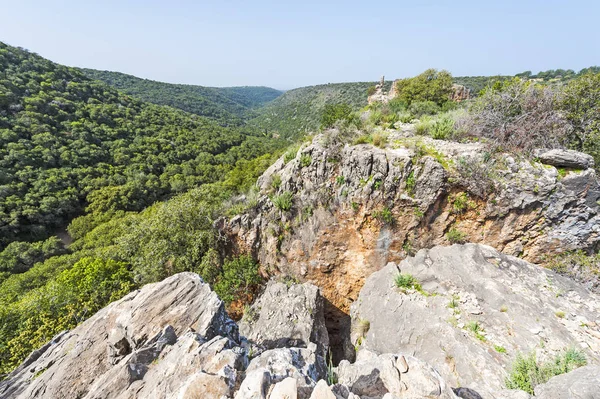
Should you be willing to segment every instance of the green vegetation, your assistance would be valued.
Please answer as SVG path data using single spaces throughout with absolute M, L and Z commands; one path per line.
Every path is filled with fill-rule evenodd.
M 466 234 L 455 228 L 451 228 L 446 234 L 446 237 L 450 243 L 455 244 L 460 243 L 464 243 L 464 242 L 466 238 Z
M 413 289 L 421 293 L 422 288 L 418 281 L 415 277 L 410 274 L 403 274 L 401 273 L 396 276 L 395 281 L 396 287 L 402 290 Z
M 329 128 L 334 126 L 337 121 L 343 120 L 347 120 L 351 118 L 353 111 L 350 105 L 343 103 L 338 104 L 327 104 L 325 105 L 321 119 L 321 128 Z
M 208 119 L 171 108 L 142 102 L 101 83 L 89 79 L 76 70 L 55 64 L 27 51 L 0 43 L 0 236 L 0 375 L 9 372 L 34 348 L 40 346 L 60 330 L 71 328 L 102 307 L 140 285 L 160 280 L 180 271 L 196 271 L 227 300 L 254 294 L 253 285 L 258 284 L 258 265 L 248 258 L 222 260 L 213 223 L 220 215 L 254 206 L 257 198 L 251 188 L 260 174 L 270 165 L 287 142 L 266 137 L 247 128 L 225 128 Z M 67 249 L 55 238 L 47 238 L 67 227 L 73 242 Z
M 483 334 L 484 330 L 480 323 L 477 321 L 471 321 L 466 324 L 466 328 L 474 334 L 477 339 L 483 342 L 487 341 L 486 340 L 485 336 Z
M 367 106 L 366 90 L 375 82 L 356 82 L 354 83 L 347 83 L 329 84 L 305 87 L 288 91 L 257 111 L 257 116 L 249 121 L 248 125 L 262 132 L 279 134 L 283 138 L 297 139 L 306 134 L 317 130 L 321 125 L 324 112 L 326 105 L 346 104 L 355 112 Z M 392 82 L 387 82 L 386 91 L 390 88 Z
M 449 97 L 452 92 L 452 76 L 446 71 L 438 71 L 434 69 L 429 69 L 416 77 L 399 80 L 395 82 L 395 87 L 398 100 L 403 102 L 410 106 L 415 103 L 421 103 L 420 107 L 430 107 L 429 102 L 441 107 L 445 103 L 449 101 Z
M 211 118 L 227 125 L 236 125 L 241 123 L 243 119 L 253 116 L 255 109 L 275 99 L 281 95 L 281 91 L 266 87 L 238 87 L 218 88 L 178 84 L 172 84 L 143 79 L 117 72 L 102 71 L 90 69 L 82 69 L 83 74 L 92 79 L 101 81 L 123 92 L 142 100 L 160 105 L 168 105 L 195 114 Z
M 206 183 L 217 181 L 240 160 L 254 158 L 281 146 L 281 142 L 270 140 L 246 130 L 224 128 L 209 120 L 174 109 L 141 102 L 98 82 L 90 80 L 75 69 L 60 66 L 31 53 L 0 43 L 0 165 L 0 250 L 13 241 L 33 241 L 45 239 L 85 210 L 91 215 L 85 222 L 90 228 L 101 222 L 98 216 L 130 211 L 139 211 L 157 201 Z
M 579 367 L 586 365 L 587 361 L 583 352 L 572 348 L 556 356 L 553 360 L 546 363 L 539 363 L 536 358 L 534 351 L 528 355 L 518 354 L 516 359 L 505 382 L 507 389 L 520 389 L 534 395 L 534 388 L 538 385 L 547 382 L 551 377 L 569 372 Z
M 391 211 L 387 206 L 382 209 L 374 212 L 373 214 L 375 218 L 386 224 L 390 225 L 394 223 L 394 219 L 393 215 Z
M 506 347 L 505 349 L 503 346 L 498 345 L 494 345 L 494 349 L 499 353 L 507 353 Z
M 310 165 L 312 161 L 312 157 L 307 153 L 305 153 L 301 155 L 300 160 L 300 164 L 302 168 L 310 166 Z
M 291 192 L 287 191 L 285 192 L 272 198 L 272 201 L 276 208 L 282 211 L 290 211 L 293 205 L 293 195 Z

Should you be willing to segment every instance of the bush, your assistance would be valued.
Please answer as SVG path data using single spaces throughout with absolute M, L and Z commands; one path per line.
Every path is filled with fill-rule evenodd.
M 280 175 L 276 174 L 273 174 L 271 178 L 271 187 L 276 190 L 280 188 L 282 183 L 282 181 Z
M 557 88 L 537 86 L 531 83 L 516 78 L 510 81 L 496 82 L 495 86 L 488 88 L 473 104 L 470 110 L 471 114 L 465 117 L 463 123 L 470 133 L 486 138 L 492 146 L 517 152 L 531 153 L 534 148 L 557 148 L 564 147 L 568 142 L 568 138 L 571 127 L 558 108 L 558 102 L 560 95 Z
M 579 367 L 586 365 L 587 361 L 583 352 L 571 348 L 556 356 L 553 361 L 546 363 L 539 363 L 536 358 L 535 353 L 531 353 L 528 355 L 518 354 L 505 382 L 507 389 L 519 389 L 534 395 L 534 390 L 535 386 L 547 382 L 551 377 L 569 372 Z
M 305 153 L 301 155 L 300 160 L 300 164 L 302 168 L 307 167 L 311 164 L 312 160 L 312 158 L 310 155 L 310 154 Z
M 569 135 L 569 146 L 575 149 L 586 152 L 594 157 L 596 165 L 600 165 L 600 106 L 600 73 L 588 73 L 571 81 L 566 86 L 560 104 L 560 108 L 565 114 L 565 116 L 573 128 L 572 132 Z
M 352 113 L 352 109 L 349 104 L 344 103 L 339 104 L 326 104 L 321 118 L 321 128 L 328 128 L 333 127 L 338 120 L 347 120 L 351 118 Z
M 395 82 L 395 88 L 398 100 L 410 105 L 415 102 L 424 102 L 422 101 L 432 102 L 440 106 L 448 101 L 453 89 L 452 88 L 453 83 L 451 74 L 446 71 L 438 71 L 434 69 L 429 69 L 416 77 L 399 80 Z
M 410 274 L 403 274 L 401 273 L 396 276 L 395 280 L 395 284 L 397 288 L 404 289 L 414 289 L 418 291 L 422 290 L 421 286 L 416 278 Z
M 454 244 L 457 243 L 464 243 L 464 242 L 466 238 L 466 233 L 462 232 L 455 228 L 451 228 L 446 234 L 446 238 L 447 238 L 449 242 Z
M 393 224 L 394 220 L 393 214 L 392 213 L 390 209 L 386 207 L 385 206 L 382 210 L 374 212 L 374 217 L 379 220 L 386 224 Z
M 430 125 L 429 132 L 433 139 L 439 139 L 444 140 L 448 139 L 452 137 L 455 131 L 454 127 L 455 123 L 453 119 L 447 118 L 443 118 L 437 120 Z
M 409 107 L 409 112 L 417 118 L 419 118 L 424 115 L 434 115 L 440 112 L 441 108 L 434 102 L 430 101 L 420 101 L 412 103 Z
M 382 133 L 377 132 L 372 135 L 372 139 L 373 145 L 382 148 L 387 144 L 387 140 L 388 138 L 386 134 L 382 134 Z
M 240 296 L 240 294 L 247 294 L 252 292 L 262 281 L 259 271 L 259 265 L 249 256 L 240 256 L 240 257 L 229 259 L 224 262 L 222 274 L 214 285 L 214 290 L 221 299 L 226 303 L 230 303 Z
M 287 211 L 291 210 L 293 203 L 293 195 L 291 192 L 287 191 L 279 195 L 272 198 L 272 201 L 276 208 L 282 211 Z

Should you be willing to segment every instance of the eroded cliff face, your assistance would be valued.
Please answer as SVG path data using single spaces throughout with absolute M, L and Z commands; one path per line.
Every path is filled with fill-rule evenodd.
M 269 275 L 283 274 L 319 285 L 326 300 L 326 310 L 331 335 L 348 328 L 350 306 L 357 298 L 366 278 L 390 262 L 398 262 L 420 249 L 457 242 L 485 243 L 503 252 L 542 265 L 554 255 L 568 250 L 597 248 L 600 239 L 599 188 L 594 169 L 590 168 L 588 156 L 571 152 L 552 157 L 556 166 L 525 160 L 506 154 L 491 158 L 482 144 L 464 144 L 411 136 L 410 132 L 400 130 L 390 133 L 387 146 L 380 148 L 368 144 L 354 145 L 337 145 L 329 138 L 337 132 L 327 132 L 301 148 L 293 159 L 286 163 L 282 157 L 259 178 L 260 198 L 255 208 L 231 219 L 218 221 L 219 228 L 228 239 L 228 251 L 254 254 Z M 290 210 L 277 209 L 272 200 L 285 193 L 291 193 L 292 205 Z M 569 169 L 562 169 L 561 156 L 574 160 Z

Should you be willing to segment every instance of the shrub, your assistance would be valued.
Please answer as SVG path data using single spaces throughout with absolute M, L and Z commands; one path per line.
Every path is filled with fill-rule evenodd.
M 581 250 L 564 253 L 549 259 L 548 267 L 558 273 L 564 275 L 581 282 L 593 291 L 600 292 L 600 254 L 595 254 L 589 255 Z
M 416 179 L 414 171 L 411 171 L 407 177 L 406 180 L 406 190 L 409 195 L 413 195 L 416 185 Z
M 362 135 L 360 136 L 354 140 L 353 145 L 366 144 L 368 144 L 372 140 L 370 135 Z
M 416 117 L 420 117 L 424 115 L 434 115 L 440 112 L 441 108 L 433 101 L 421 101 L 412 103 L 409 107 L 409 111 Z
M 387 143 L 387 135 L 377 132 L 372 135 L 373 146 L 374 145 L 381 148 L 384 148 Z
M 450 243 L 464 243 L 464 242 L 466 238 L 466 233 L 462 232 L 455 228 L 451 228 L 446 234 L 446 237 Z
M 392 213 L 390 209 L 386 207 L 385 206 L 382 210 L 376 211 L 374 213 L 374 217 L 379 220 L 386 224 L 393 224 L 394 220 L 393 214 Z
M 421 121 L 415 125 L 415 134 L 418 135 L 423 136 L 428 134 L 430 126 L 428 122 L 422 121 Z
M 418 281 L 415 277 L 410 274 L 403 274 L 401 273 L 396 276 L 395 280 L 395 284 L 397 288 L 404 289 L 414 289 L 418 291 L 422 291 L 422 288 Z
M 529 82 L 516 78 L 510 81 L 496 82 L 495 86 L 489 88 L 472 104 L 471 112 L 462 122 L 471 133 L 486 138 L 492 146 L 530 154 L 534 148 L 559 148 L 565 146 L 568 142 L 568 137 L 571 127 L 558 108 L 558 102 L 560 95 L 556 88 L 537 86 Z
M 257 287 L 262 281 L 259 271 L 259 265 L 249 256 L 243 256 L 229 259 L 224 262 L 222 274 L 214 285 L 213 289 L 222 300 L 227 303 L 231 302 L 242 293 L 248 293 Z
M 467 194 L 463 192 L 455 195 L 454 196 L 452 202 L 452 211 L 455 213 L 462 213 L 468 208 L 469 204 L 469 199 Z
M 321 119 L 321 128 L 328 128 L 333 127 L 338 120 L 348 120 L 351 116 L 352 112 L 352 108 L 348 104 L 344 103 L 338 104 L 327 104 L 325 105 Z
M 566 86 L 562 97 L 560 101 L 560 108 L 564 113 L 567 120 L 573 128 L 568 137 L 570 147 L 582 151 L 586 152 L 594 157 L 596 165 L 600 165 L 600 106 L 600 73 L 587 73 L 578 78 L 570 81 Z
M 470 193 L 480 198 L 487 198 L 487 196 L 495 190 L 496 184 L 494 180 L 494 163 L 492 159 L 484 159 L 482 163 L 478 158 L 469 156 L 470 157 L 460 157 L 457 162 L 456 169 L 460 177 L 461 185 L 467 188 Z
M 310 155 L 310 154 L 305 153 L 301 155 L 300 160 L 300 164 L 302 168 L 307 167 L 311 164 L 312 160 L 312 158 Z
M 408 107 L 408 105 L 405 101 L 401 99 L 396 97 L 389 101 L 387 105 L 390 111 L 395 114 L 406 111 Z
M 276 196 L 272 198 L 272 201 L 276 208 L 282 211 L 287 211 L 291 210 L 293 203 L 293 195 L 290 191 L 286 191 L 280 195 Z
M 299 147 L 295 146 L 294 146 L 287 151 L 284 156 L 284 163 L 288 164 L 287 163 L 296 158 Z
M 395 88 L 398 100 L 410 105 L 415 102 L 420 102 L 427 101 L 432 102 L 440 106 L 449 101 L 449 97 L 452 92 L 452 76 L 446 71 L 438 71 L 434 69 L 429 69 L 416 77 L 399 80 L 395 82 Z
M 280 175 L 276 174 L 273 174 L 271 178 L 271 187 L 276 190 L 280 188 L 281 186 L 282 181 Z
M 455 131 L 454 127 L 456 123 L 452 119 L 448 118 L 444 118 L 437 120 L 430 125 L 429 131 L 431 135 L 434 139 L 439 139 L 444 140 L 452 137 Z
M 533 352 L 528 355 L 518 354 L 515 361 L 512 366 L 505 383 L 508 389 L 519 389 L 534 395 L 534 388 L 538 385 L 547 382 L 551 377 L 569 372 L 579 367 L 586 365 L 587 361 L 582 351 L 571 348 L 558 355 L 551 361 L 547 363 L 539 363 L 536 358 Z

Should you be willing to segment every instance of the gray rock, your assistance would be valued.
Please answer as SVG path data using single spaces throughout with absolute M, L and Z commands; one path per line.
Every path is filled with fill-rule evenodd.
M 450 399 L 456 397 L 436 370 L 427 364 L 411 356 L 388 354 L 378 355 L 363 348 L 356 362 L 352 364 L 344 359 L 335 370 L 339 384 L 347 387 L 350 392 L 361 397 L 380 398 L 390 394 L 398 398 L 441 398 Z M 409 364 L 407 371 L 403 373 L 395 367 L 400 356 Z
M 336 397 L 328 385 L 324 380 L 319 380 L 314 389 L 310 397 L 310 399 L 337 399 Z
M 546 383 L 535 387 L 535 397 L 538 399 L 596 399 L 600 398 L 600 366 L 585 366 L 572 371 L 566 374 L 553 377 Z
M 274 387 L 269 396 L 269 399 L 297 399 L 297 382 L 295 378 L 288 377 L 282 381 L 277 383 Z
M 269 349 L 285 347 L 306 347 L 311 342 L 317 345 L 321 355 L 325 356 L 329 346 L 329 340 L 323 313 L 323 299 L 320 294 L 318 287 L 308 283 L 287 285 L 279 282 L 270 281 L 264 292 L 249 309 L 240 323 L 240 333 L 250 340 Z
M 468 244 L 422 250 L 413 258 L 408 258 L 399 264 L 402 273 L 411 274 L 420 282 L 426 295 L 413 290 L 402 292 L 394 284 L 398 271 L 395 267 L 387 267 L 369 277 L 351 311 L 353 324 L 357 325 L 367 320 L 371 325 L 361 344 L 360 352 L 365 349 L 381 353 L 410 353 L 420 359 L 436 366 L 444 379 L 453 387 L 461 386 L 472 389 L 485 398 L 491 398 L 494 393 L 504 388 L 504 376 L 518 352 L 527 353 L 536 349 L 539 359 L 547 359 L 576 343 L 585 350 L 589 362 L 597 365 L 600 361 L 600 298 L 575 283 L 548 270 L 513 257 L 504 255 L 489 247 L 475 244 Z M 505 353 L 497 352 L 494 348 L 503 349 Z M 413 371 L 409 361 L 409 374 Z M 562 319 L 555 314 L 566 315 Z
M 179 363 L 186 355 L 195 356 L 187 352 L 177 353 L 174 349 L 196 347 L 219 334 L 225 336 L 226 345 L 220 347 L 218 352 L 227 351 L 226 346 L 232 347 L 238 338 L 237 327 L 227 316 L 222 302 L 201 279 L 198 275 L 191 273 L 180 273 L 155 284 L 147 285 L 104 308 L 72 331 L 61 334 L 39 350 L 0 383 L 0 396 L 4 398 L 36 398 L 40 397 L 57 398 L 109 398 L 132 395 L 124 393 L 135 387 L 135 392 L 143 392 L 145 384 L 156 385 L 156 371 L 159 367 L 169 378 L 161 377 L 158 381 L 167 380 L 171 388 L 180 388 L 195 369 L 182 369 L 183 365 Z M 233 368 L 239 356 L 232 353 L 222 360 Z M 190 333 L 177 340 L 191 327 L 196 329 L 196 333 Z M 212 352 L 211 362 L 218 358 Z
M 577 169 L 586 169 L 594 167 L 594 161 L 593 157 L 587 154 L 572 150 L 555 149 L 539 153 L 538 158 L 542 163 L 558 167 L 563 167 Z

